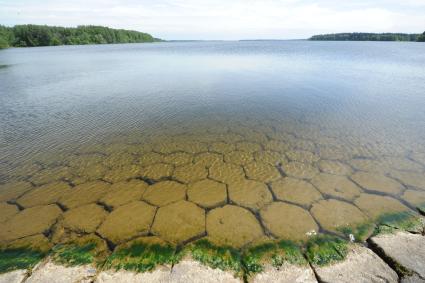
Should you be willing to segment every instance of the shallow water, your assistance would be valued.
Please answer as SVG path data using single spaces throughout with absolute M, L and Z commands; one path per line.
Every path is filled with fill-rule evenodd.
M 419 43 L 327 42 L 284 41 L 280 42 L 208 42 L 56 47 L 0 50 L 0 211 L 0 243 L 43 233 L 51 242 L 59 242 L 72 236 L 94 233 L 114 244 L 123 243 L 138 236 L 157 235 L 167 241 L 181 244 L 206 236 L 215 243 L 240 247 L 269 238 L 304 240 L 314 233 L 340 233 L 342 228 L 375 220 L 384 213 L 414 210 L 425 201 L 425 45 Z

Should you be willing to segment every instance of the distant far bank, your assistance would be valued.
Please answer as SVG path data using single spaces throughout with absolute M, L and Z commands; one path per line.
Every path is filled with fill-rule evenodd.
M 421 42 L 425 42 L 425 32 L 421 34 L 390 33 L 341 33 L 331 34 L 315 35 L 308 39 L 310 40 L 325 41 L 400 41 Z
M 0 26 L 0 48 L 17 47 L 31 47 L 46 46 L 69 45 L 103 44 L 124 43 L 135 43 L 158 42 L 163 40 L 154 37 L 150 34 L 136 31 L 120 29 L 116 29 L 100 26 L 89 26 L 67 27 L 48 26 L 44 25 L 17 25 L 13 27 Z

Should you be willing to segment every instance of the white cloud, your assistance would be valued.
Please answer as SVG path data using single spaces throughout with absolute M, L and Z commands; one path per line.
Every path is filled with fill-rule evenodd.
M 176 0 L 158 0 L 154 1 L 142 0 L 76 0 L 62 1 L 46 0 L 41 2 L 32 0 L 0 0 L 0 23 L 9 25 L 27 23 L 72 26 L 84 24 L 94 24 L 145 31 L 166 39 L 229 39 L 252 38 L 302 38 L 318 33 L 353 31 L 387 32 L 391 31 L 402 32 L 419 32 L 425 29 L 425 0 L 406 0 L 401 8 L 396 0 L 368 0 L 348 1 L 326 0 L 317 1 L 309 0 Z

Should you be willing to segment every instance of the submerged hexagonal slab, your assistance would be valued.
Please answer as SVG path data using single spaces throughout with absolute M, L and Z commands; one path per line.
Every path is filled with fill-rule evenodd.
M 425 190 L 425 174 L 423 173 L 409 172 L 397 171 L 393 171 L 390 173 L 391 177 L 392 177 L 398 180 L 404 184 L 408 186 L 414 187 L 420 189 Z
M 55 182 L 53 183 L 47 184 L 40 187 L 34 189 L 28 192 L 17 200 L 18 204 L 24 207 L 31 207 L 41 205 L 51 204 L 57 202 L 61 197 L 69 192 L 71 187 L 67 183 L 63 182 Z
M 350 175 L 353 171 L 353 170 L 350 166 L 339 161 L 329 160 L 321 160 L 318 162 L 318 166 L 321 171 L 325 173 L 339 175 Z
M 127 182 L 121 182 L 113 184 L 109 189 L 107 194 L 103 196 L 100 200 L 100 202 L 110 207 L 117 207 L 127 203 L 141 199 L 148 186 L 146 183 L 140 180 L 131 180 Z
M 75 187 L 70 190 L 59 199 L 59 203 L 68 208 L 72 208 L 84 205 L 85 204 L 94 203 L 101 199 L 105 194 L 109 192 L 110 184 L 102 181 L 94 181 L 92 182 L 86 183 L 79 185 Z
M 253 214 L 249 210 L 232 205 L 227 205 L 223 207 L 211 210 L 207 215 L 206 222 L 206 227 L 208 235 L 210 241 L 217 245 L 230 245 L 239 248 L 263 236 L 263 232 L 259 223 Z
M 405 191 L 401 197 L 404 200 L 413 205 L 422 206 L 424 206 L 425 208 L 425 191 L 422 191 L 412 190 L 409 189 Z
M 205 211 L 191 202 L 185 201 L 179 201 L 160 208 L 159 208 L 152 227 L 152 232 L 160 236 L 164 239 L 173 243 L 181 243 L 197 236 L 202 235 L 205 231 Z
M 164 156 L 162 160 L 166 163 L 168 163 L 174 166 L 179 166 L 186 165 L 191 163 L 193 159 L 193 155 L 188 153 L 182 152 L 178 152 L 170 154 Z
M 230 183 L 228 188 L 229 198 L 232 202 L 240 206 L 251 208 L 257 210 L 261 208 L 266 204 L 272 202 L 273 198 L 269 190 L 265 184 L 261 182 L 250 180 L 241 180 Z
M 119 243 L 139 235 L 147 235 L 156 212 L 156 208 L 142 201 L 135 201 L 119 207 L 108 215 L 102 225 L 98 228 L 97 232 L 104 237 L 115 243 Z
M 209 177 L 215 180 L 226 183 L 231 183 L 232 181 L 244 179 L 245 175 L 243 170 L 241 166 L 230 163 L 220 162 L 212 165 L 209 169 Z
M 132 164 L 124 164 L 126 165 L 119 166 L 115 166 L 106 172 L 103 178 L 104 180 L 112 183 L 124 181 L 141 176 L 141 172 L 142 170 L 140 166 Z
M 374 195 L 370 194 L 362 193 L 353 203 L 362 210 L 367 215 L 372 218 L 376 218 L 380 216 L 385 213 L 409 211 L 410 209 L 401 203 L 397 200 L 391 197 Z
M 150 203 L 159 206 L 163 206 L 179 200 L 184 200 L 186 193 L 186 185 L 181 184 L 174 181 L 163 181 L 155 184 L 147 188 L 145 194 L 144 192 L 143 198 Z
M 286 155 L 290 161 L 295 161 L 306 163 L 312 163 L 317 162 L 320 158 L 319 156 L 309 151 L 303 150 L 292 150 L 286 152 Z
M 292 161 L 285 164 L 282 165 L 282 166 L 284 173 L 288 175 L 289 176 L 301 179 L 311 179 L 320 172 L 319 171 L 316 167 L 315 167 L 309 164 L 296 161 Z
M 244 166 L 246 174 L 249 179 L 251 179 L 267 183 L 278 179 L 281 178 L 280 172 L 278 170 L 275 166 L 265 163 L 254 162 L 248 164 Z
M 41 234 L 46 231 L 54 224 L 56 220 L 62 212 L 57 205 L 51 204 L 53 205 L 39 206 L 26 209 L 20 212 L 5 222 L 0 224 L 0 241 L 8 241 L 33 235 L 37 234 Z
M 190 201 L 194 202 L 203 207 L 208 208 L 212 208 L 226 203 L 227 199 L 227 194 L 226 185 L 209 179 L 205 179 L 194 183 L 189 185 L 187 192 L 188 198 Z
M 199 163 L 194 163 L 196 164 L 191 164 L 183 166 L 177 167 L 174 172 L 173 174 L 174 178 L 175 178 L 180 181 L 185 183 L 189 183 L 201 180 L 206 178 L 208 174 L 208 171 L 206 167 Z
M 253 156 L 251 152 L 237 150 L 225 154 L 224 157 L 225 162 L 232 163 L 239 165 L 245 165 L 253 161 Z
M 63 216 L 63 226 L 68 229 L 74 231 L 84 233 L 93 233 L 105 218 L 108 214 L 103 208 L 98 205 L 94 204 L 90 204 L 78 207 L 65 212 Z
M 174 168 L 172 165 L 163 163 L 157 163 L 159 164 L 154 164 L 144 167 L 141 175 L 146 178 L 154 180 L 159 180 L 171 176 Z
M 285 178 L 275 181 L 271 183 L 271 187 L 277 199 L 286 201 L 306 206 L 310 205 L 314 202 L 322 199 L 322 195 L 312 184 L 302 180 L 290 177 L 285 177 Z
M 0 223 L 3 222 L 4 222 L 19 212 L 18 206 L 10 204 L 6 203 L 0 203 Z
M 260 216 L 266 228 L 277 237 L 284 239 L 296 240 L 307 239 L 307 233 L 314 231 L 318 231 L 319 228 L 314 220 L 308 211 L 295 205 L 278 202 L 275 202 L 261 209 Z
M 258 151 L 254 153 L 254 157 L 255 161 L 263 163 L 267 163 L 271 165 L 275 166 L 279 164 L 284 164 L 288 163 L 288 161 L 286 157 L 283 153 L 277 152 L 276 151 L 262 150 L 263 151 Z
M 389 178 L 385 176 L 374 173 L 361 172 L 357 172 L 351 176 L 351 179 L 362 187 L 370 191 L 374 191 L 383 193 L 394 194 L 398 194 L 404 189 L 402 185 L 393 179 Z
M 311 209 L 311 213 L 324 229 L 335 232 L 339 232 L 340 229 L 347 227 L 353 227 L 357 225 L 365 223 L 368 219 L 365 214 L 361 211 L 355 206 L 342 201 L 330 199 L 328 200 L 322 200 L 314 204 Z
M 362 191 L 356 184 L 351 181 L 346 177 L 323 173 L 321 173 L 313 178 L 311 181 L 313 185 L 315 185 L 321 193 L 330 196 L 337 198 L 341 198 L 347 200 L 352 200 L 356 197 L 359 196 Z
M 0 186 L 0 202 L 2 202 L 14 200 L 18 198 L 23 194 L 33 188 L 30 182 L 21 181 L 19 182 L 8 183 L 1 185 Z
M 223 162 L 223 157 L 221 154 L 209 152 L 205 152 L 199 154 L 194 157 L 194 163 L 197 164 L 201 165 L 208 168 L 212 166 L 212 165 L 216 163 Z

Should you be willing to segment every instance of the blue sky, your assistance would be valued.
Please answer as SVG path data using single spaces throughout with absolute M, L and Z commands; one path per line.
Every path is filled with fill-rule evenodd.
M 88 24 L 130 29 L 148 32 L 163 39 L 255 39 L 268 38 L 281 39 L 304 38 L 320 33 L 363 31 L 364 32 L 425 32 L 425 0 L 256 0 L 89 0 L 69 0 L 65 1 L 55 0 L 0 0 L 0 24 L 6 25 L 25 24 L 29 23 L 68 26 Z

